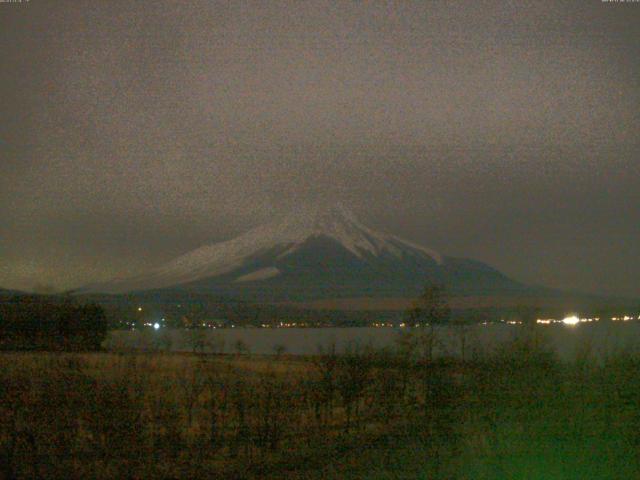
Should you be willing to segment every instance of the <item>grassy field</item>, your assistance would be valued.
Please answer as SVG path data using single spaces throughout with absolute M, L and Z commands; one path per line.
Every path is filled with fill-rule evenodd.
M 559 363 L 535 336 L 520 338 L 498 350 L 466 362 L 431 361 L 420 348 L 425 339 L 409 335 L 396 349 L 384 351 L 356 350 L 338 356 L 330 352 L 310 358 L 277 356 L 105 353 L 86 354 L 10 353 L 0 354 L 0 461 L 2 478 L 201 478 L 384 479 L 413 478 L 436 479 L 640 479 L 640 357 L 618 354 L 598 364 L 586 353 L 571 364 Z

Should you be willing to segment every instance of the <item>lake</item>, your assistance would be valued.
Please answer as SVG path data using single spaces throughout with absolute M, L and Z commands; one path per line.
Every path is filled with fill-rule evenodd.
M 237 328 L 190 330 L 164 329 L 157 330 L 149 329 L 130 331 L 112 331 L 104 344 L 106 348 L 148 350 L 156 348 L 178 351 L 192 351 L 194 344 L 201 342 L 205 347 L 205 351 L 231 353 L 236 352 L 239 341 L 251 354 L 274 354 L 279 347 L 288 354 L 301 355 L 316 355 L 321 348 L 326 350 L 334 344 L 337 351 L 343 351 L 353 345 L 378 347 L 392 347 L 406 328 L 383 328 L 361 327 L 357 328 Z M 602 322 L 570 326 L 560 324 L 537 327 L 548 343 L 563 360 L 572 360 L 582 352 L 589 351 L 598 358 L 626 351 L 640 351 L 640 321 L 627 322 Z M 474 352 L 486 352 L 523 334 L 523 326 L 499 324 L 469 326 L 465 338 L 467 357 Z M 438 327 L 437 332 L 439 344 L 435 352 L 437 356 L 461 356 L 461 331 L 453 327 Z

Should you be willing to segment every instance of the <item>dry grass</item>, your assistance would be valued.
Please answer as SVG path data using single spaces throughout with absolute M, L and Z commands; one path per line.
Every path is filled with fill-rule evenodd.
M 0 354 L 0 478 L 443 478 L 493 479 L 498 478 L 638 478 L 638 453 L 640 449 L 640 359 L 626 354 L 610 358 L 602 365 L 584 357 L 570 365 L 560 364 L 548 350 L 520 339 L 498 351 L 466 363 L 426 361 L 420 352 L 410 348 L 384 352 L 360 351 L 311 358 L 228 355 L 100 353 L 90 354 L 10 353 Z

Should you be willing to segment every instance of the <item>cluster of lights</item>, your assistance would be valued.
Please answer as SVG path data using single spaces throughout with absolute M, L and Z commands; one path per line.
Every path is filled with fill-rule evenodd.
M 536 320 L 537 324 L 541 325 L 562 324 L 572 326 L 582 323 L 591 323 L 600 321 L 600 317 L 593 317 L 581 318 L 576 315 L 572 314 L 561 319 L 545 318 L 547 319 L 541 318 Z M 634 320 L 640 320 L 640 315 L 636 316 L 638 317 L 626 315 L 619 317 L 611 317 L 611 321 L 617 321 L 626 322 Z M 506 321 L 502 318 L 498 323 L 505 323 L 509 325 L 522 325 L 523 321 L 511 320 Z M 496 322 L 484 321 L 480 325 L 486 326 Z
M 159 330 L 161 326 L 159 322 L 151 323 L 148 322 L 143 324 L 145 325 L 143 326 L 148 327 L 153 327 L 155 331 L 156 330 Z
M 536 323 L 545 325 L 561 323 L 565 325 L 576 325 L 580 323 L 587 323 L 596 321 L 599 321 L 599 318 L 580 318 L 575 315 L 569 315 L 564 318 L 560 320 L 556 319 L 537 319 Z
M 306 323 L 288 322 L 280 322 L 278 326 L 281 328 L 293 328 L 301 326 L 306 326 Z
M 601 321 L 599 317 L 585 318 L 580 318 L 575 315 L 570 315 L 560 320 L 554 319 L 537 319 L 536 323 L 546 325 L 550 324 L 561 323 L 567 325 L 576 325 L 580 323 L 588 323 Z M 611 321 L 621 321 L 625 322 L 633 320 L 640 320 L 640 316 L 636 317 L 626 315 L 621 317 L 611 317 Z
M 405 322 L 396 325 L 396 324 L 388 322 L 376 322 L 369 325 L 370 327 L 381 328 L 393 328 L 398 327 L 402 328 L 409 327 L 419 328 L 430 324 L 424 324 L 418 323 L 411 325 Z
M 275 325 L 271 324 L 266 324 L 264 323 L 259 326 L 262 328 L 290 328 L 305 327 L 310 326 L 305 322 L 279 322 L 279 323 Z
M 538 324 L 542 324 L 546 325 L 559 322 L 558 320 L 552 319 L 537 319 L 536 322 Z
M 559 323 L 566 325 L 573 326 L 582 323 L 598 322 L 601 319 L 597 317 L 591 318 L 581 318 L 576 315 L 569 315 L 562 319 L 554 319 L 550 318 L 544 319 L 537 319 L 536 323 L 542 325 L 558 324 Z M 281 322 L 275 325 L 261 323 L 261 328 L 287 328 L 306 327 L 308 323 L 288 322 Z M 611 321 L 619 321 L 626 322 L 634 320 L 640 320 L 640 315 L 636 316 L 625 315 L 620 317 L 611 317 Z M 377 328 L 391 328 L 396 326 L 395 324 L 387 322 L 373 322 L 370 326 Z M 155 330 L 159 330 L 163 324 L 158 322 L 152 323 L 146 322 L 143 326 L 151 327 Z M 508 320 L 500 319 L 499 323 L 505 323 L 511 325 L 520 325 L 524 322 L 516 320 Z M 200 326 L 208 328 L 218 328 L 223 325 L 203 322 Z M 488 321 L 483 321 L 481 325 L 486 326 L 495 323 Z M 398 325 L 401 329 L 410 326 L 403 322 Z M 138 306 L 136 311 L 142 312 L 144 307 Z M 420 327 L 422 324 L 415 324 L 414 327 Z M 135 325 L 131 323 L 130 325 L 133 329 Z M 160 322 L 165 322 L 164 317 Z M 229 327 L 236 328 L 233 324 Z
M 624 316 L 622 317 L 612 317 L 611 321 L 627 321 L 634 320 L 635 318 L 631 316 Z M 640 315 L 636 318 L 639 320 L 640 320 Z
M 151 327 L 155 330 L 159 330 L 163 325 L 166 321 L 166 320 L 167 319 L 163 318 L 158 322 L 158 321 L 151 323 L 152 322 L 147 322 L 143 323 L 144 328 L 145 327 Z M 135 330 L 135 323 L 126 323 L 132 328 L 130 329 Z M 142 311 L 142 307 L 138 307 L 138 311 Z
M 203 328 L 210 328 L 212 329 L 223 328 L 224 326 L 225 325 L 219 322 L 202 322 L 199 326 Z

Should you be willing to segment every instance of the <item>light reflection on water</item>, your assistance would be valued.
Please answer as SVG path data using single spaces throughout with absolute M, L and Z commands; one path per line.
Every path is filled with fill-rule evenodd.
M 394 346 L 400 334 L 409 329 L 360 327 L 362 328 L 279 328 L 275 329 L 249 328 L 185 330 L 152 329 L 110 332 L 104 347 L 118 349 L 122 348 L 143 350 L 168 349 L 175 351 L 191 351 L 197 343 L 205 344 L 205 351 L 234 353 L 240 341 L 252 354 L 273 354 L 278 347 L 283 347 L 287 354 L 314 355 L 322 348 L 326 350 L 334 344 L 337 351 L 343 351 L 350 346 L 357 345 L 378 348 Z M 563 360 L 571 360 L 586 352 L 600 359 L 607 355 L 640 350 L 640 322 L 614 323 L 601 322 L 575 325 L 547 325 L 537 327 L 536 331 Z M 517 325 L 490 324 L 467 327 L 464 332 L 454 327 L 437 327 L 438 346 L 435 354 L 439 356 L 460 356 L 462 339 L 464 334 L 466 355 L 481 354 L 490 351 L 498 346 L 525 334 L 524 327 Z

